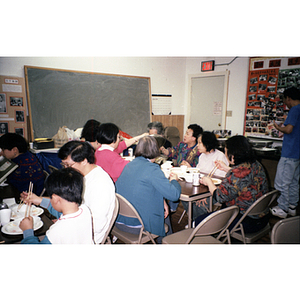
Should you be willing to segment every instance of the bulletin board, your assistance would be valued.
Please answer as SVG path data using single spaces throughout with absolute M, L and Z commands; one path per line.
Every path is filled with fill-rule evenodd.
M 249 59 L 249 71 L 247 88 L 246 105 L 244 128 L 244 134 L 247 136 L 253 136 L 277 139 L 281 140 L 284 134 L 274 128 L 273 124 L 274 121 L 279 124 L 283 124 L 288 112 L 288 108 L 283 104 L 283 93 L 285 89 L 293 86 L 299 88 L 300 88 L 300 57 L 254 57 Z
M 27 105 L 25 89 L 25 83 L 24 78 L 15 77 L 9 76 L 5 76 L 1 75 L 0 78 L 0 136 L 8 132 L 13 133 L 17 133 L 21 135 L 28 140 L 27 119 Z
M 150 77 L 143 77 L 126 75 L 108 74 L 48 68 L 29 66 L 25 66 L 25 74 L 30 121 L 30 126 L 33 138 L 52 138 L 57 132 L 60 127 L 65 126 L 73 131 L 81 127 L 90 119 L 95 119 L 102 123 L 110 122 L 114 123 L 123 131 L 132 136 L 144 133 L 151 118 L 151 102 Z

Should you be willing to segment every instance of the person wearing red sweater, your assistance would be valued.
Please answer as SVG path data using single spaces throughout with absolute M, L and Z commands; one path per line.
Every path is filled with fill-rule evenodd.
M 129 161 L 124 160 L 120 155 L 123 151 L 135 143 L 141 138 L 146 135 L 148 135 L 148 133 L 143 134 L 126 140 L 120 141 L 120 132 L 119 127 L 112 123 L 104 123 L 100 125 L 99 130 L 97 134 L 97 141 L 102 145 L 95 151 L 96 163 L 98 165 L 109 174 L 113 181 L 116 182 L 122 172 L 124 167 Z

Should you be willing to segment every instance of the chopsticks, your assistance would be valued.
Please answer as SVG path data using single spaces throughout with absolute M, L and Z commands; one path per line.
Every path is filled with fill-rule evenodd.
M 28 195 L 26 199 L 28 199 L 32 194 L 33 187 L 33 183 L 31 182 L 30 181 Z M 30 205 L 26 204 L 25 218 L 26 216 L 27 218 L 27 213 L 29 218 L 30 213 Z M 24 202 L 22 199 L 18 207 L 17 211 L 19 211 L 22 206 L 24 203 Z
M 211 178 L 216 171 L 217 170 L 217 166 L 215 165 L 213 169 L 212 169 L 208 175 L 209 178 Z

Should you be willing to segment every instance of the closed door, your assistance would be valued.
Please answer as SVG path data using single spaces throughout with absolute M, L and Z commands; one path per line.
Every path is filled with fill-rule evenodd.
M 214 73 L 207 75 L 190 76 L 190 124 L 195 123 L 199 124 L 205 130 L 210 131 L 220 129 L 226 129 L 226 113 L 227 101 L 228 71 L 224 72 Z

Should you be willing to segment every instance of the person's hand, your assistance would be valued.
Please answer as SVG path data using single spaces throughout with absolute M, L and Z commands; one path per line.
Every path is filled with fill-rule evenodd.
M 201 184 L 208 186 L 211 184 L 213 184 L 213 182 L 211 178 L 206 176 L 205 176 L 201 178 L 200 181 Z
M 22 231 L 24 231 L 28 229 L 33 229 L 33 219 L 30 215 L 29 217 L 25 217 L 20 223 L 19 226 Z
M 31 204 L 40 205 L 41 201 L 42 203 L 42 198 L 39 197 L 33 193 L 29 196 L 27 195 L 30 195 L 26 192 L 22 192 L 20 196 L 20 199 L 26 204 Z
M 175 173 L 171 171 L 169 178 L 170 182 L 171 180 L 175 180 L 178 181 L 178 175 Z
M 196 206 L 200 207 L 201 206 L 205 206 L 205 203 L 207 206 L 207 202 L 206 198 L 205 198 L 195 201 Z
M 222 160 L 217 160 L 216 159 L 215 164 L 219 170 L 223 171 L 228 172 L 229 169 L 230 171 L 230 167 L 225 164 Z
M 188 166 L 186 167 L 191 168 L 191 166 L 187 161 L 183 160 L 180 164 L 180 166 L 183 165 L 184 166 Z

